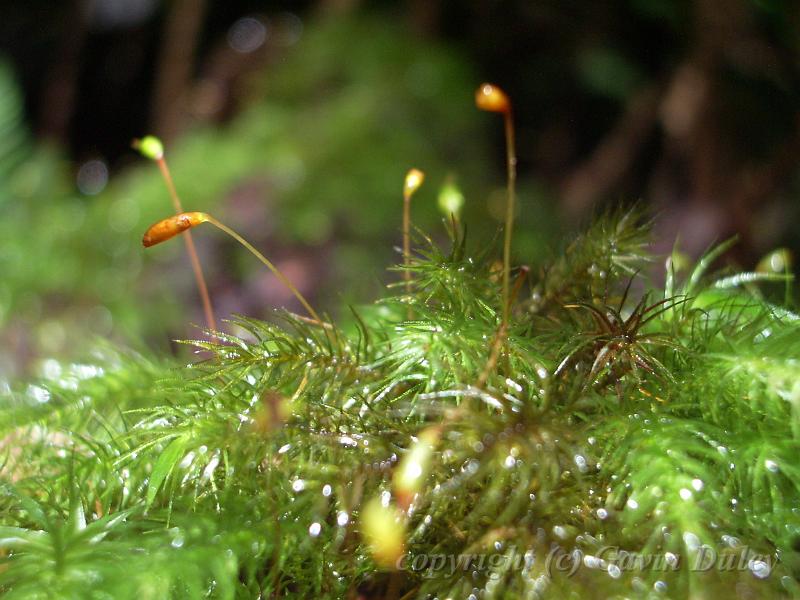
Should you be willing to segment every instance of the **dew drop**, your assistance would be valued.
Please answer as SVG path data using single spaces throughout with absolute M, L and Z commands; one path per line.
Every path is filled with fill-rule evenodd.
M 32 397 L 37 403 L 43 404 L 49 402 L 50 398 L 50 392 L 44 388 L 39 386 L 33 385 L 29 385 L 27 389 L 28 395 Z
M 771 571 L 770 565 L 766 561 L 753 559 L 748 562 L 748 568 L 756 578 L 763 579 L 767 578 L 770 575 Z
M 578 454 L 574 456 L 574 461 L 578 469 L 581 473 L 585 473 L 588 469 L 586 460 L 584 456 Z
M 740 540 L 733 536 L 725 534 L 721 536 L 723 543 L 728 546 L 734 548 L 740 546 Z
M 595 569 L 600 567 L 600 559 L 592 555 L 587 554 L 583 558 L 583 565 L 590 569 Z
M 479 461 L 475 459 L 471 459 L 462 467 L 462 471 L 466 472 L 466 473 L 471 475 L 476 473 L 479 469 L 480 465 Z
M 180 548 L 185 544 L 185 539 L 182 533 L 178 530 L 174 532 L 173 540 L 172 538 L 171 543 L 172 548 Z
M 319 522 L 315 522 L 310 525 L 308 530 L 310 535 L 313 537 L 317 537 L 320 533 L 321 531 L 321 525 Z
M 207 480 L 212 479 L 214 472 L 220 461 L 219 455 L 215 455 L 209 462 L 205 468 L 202 475 L 202 479 Z
M 685 532 L 682 537 L 685 544 L 689 550 L 696 550 L 700 545 L 700 541 L 697 535 L 691 532 Z

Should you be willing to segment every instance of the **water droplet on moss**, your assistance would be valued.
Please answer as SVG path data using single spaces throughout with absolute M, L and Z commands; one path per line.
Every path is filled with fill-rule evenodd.
M 700 545 L 700 541 L 699 537 L 695 534 L 691 532 L 685 532 L 683 535 L 683 540 L 686 546 L 690 550 L 696 550 Z
M 181 548 L 185 542 L 185 538 L 183 534 L 180 530 L 176 528 L 172 531 L 173 535 L 170 545 L 174 548 Z
M 751 559 L 748 563 L 748 567 L 754 576 L 760 579 L 765 579 L 770 575 L 771 571 L 771 567 L 766 561 L 762 560 Z
M 574 461 L 578 469 L 581 473 L 585 473 L 588 469 L 587 462 L 584 456 L 578 454 L 574 456 Z

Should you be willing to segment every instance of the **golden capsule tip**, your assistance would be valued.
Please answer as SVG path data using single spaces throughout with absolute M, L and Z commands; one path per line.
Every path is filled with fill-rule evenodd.
M 180 233 L 209 220 L 209 215 L 202 212 L 183 212 L 164 219 L 150 226 L 143 236 L 142 243 L 144 247 L 149 247 L 168 240 Z
M 406 174 L 404 186 L 404 192 L 408 195 L 415 193 L 423 183 L 425 176 L 423 172 L 415 168 L 413 168 Z
M 480 86 L 476 92 L 475 99 L 477 107 L 481 110 L 492 112 L 507 113 L 511 111 L 511 105 L 508 97 L 504 91 L 494 84 L 489 83 L 485 83 Z

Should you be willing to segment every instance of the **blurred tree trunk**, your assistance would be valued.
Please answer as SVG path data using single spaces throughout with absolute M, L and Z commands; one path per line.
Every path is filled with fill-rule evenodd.
M 742 166 L 732 154 L 732 149 L 725 141 L 719 115 L 725 99 L 721 97 L 720 74 L 739 40 L 747 38 L 751 24 L 745 4 L 739 0 L 698 0 L 693 6 L 694 45 L 682 65 L 676 69 L 661 108 L 661 121 L 665 134 L 663 156 L 675 173 L 686 173 L 686 189 L 674 177 L 669 190 L 655 190 L 656 201 L 672 213 L 673 222 L 667 235 L 671 236 L 679 230 L 686 232 L 684 239 L 685 249 L 692 254 L 699 254 L 715 240 L 736 232 L 734 199 L 738 192 Z M 747 240 L 749 226 L 738 231 Z
M 151 125 L 153 131 L 168 142 L 180 131 L 185 114 L 184 105 L 191 86 L 195 54 L 206 11 L 206 0 L 174 0 L 166 20 L 153 99 Z
M 581 218 L 590 211 L 597 199 L 602 197 L 612 190 L 631 168 L 639 152 L 654 129 L 657 122 L 659 104 L 662 91 L 658 85 L 650 85 L 632 95 L 618 121 L 587 159 L 566 176 L 561 186 L 563 208 L 569 216 L 576 219 Z
M 75 109 L 78 81 L 80 74 L 80 57 L 88 32 L 93 0 L 73 0 L 65 9 L 64 26 L 58 48 L 58 52 L 46 77 L 42 97 L 43 98 L 40 118 L 41 136 L 67 143 L 69 139 L 69 127 Z

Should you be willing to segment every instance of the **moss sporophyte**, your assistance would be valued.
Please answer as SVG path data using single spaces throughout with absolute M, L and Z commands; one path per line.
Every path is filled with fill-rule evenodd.
M 188 230 L 203 223 L 210 223 L 230 236 L 243 246 L 273 273 L 291 292 L 306 310 L 312 319 L 319 325 L 325 325 L 325 323 L 306 299 L 291 281 L 269 260 L 251 244 L 236 232 L 207 213 L 203 212 L 185 212 L 164 219 L 150 226 L 142 238 L 142 243 L 146 248 L 166 241 L 183 232 L 189 233 Z
M 183 213 L 183 207 L 166 160 L 163 143 L 155 136 L 150 135 L 132 141 L 132 146 L 144 156 L 156 162 L 162 175 L 176 213 Z M 207 285 L 191 233 L 188 231 L 184 239 L 201 299 L 207 327 L 211 330 L 217 329 L 216 320 Z

